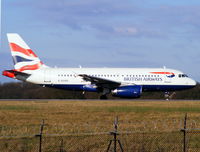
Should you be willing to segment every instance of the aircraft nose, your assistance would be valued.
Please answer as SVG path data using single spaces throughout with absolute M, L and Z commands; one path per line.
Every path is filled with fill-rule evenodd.
M 197 85 L 197 82 L 195 80 L 191 79 L 190 81 L 190 85 L 195 86 Z

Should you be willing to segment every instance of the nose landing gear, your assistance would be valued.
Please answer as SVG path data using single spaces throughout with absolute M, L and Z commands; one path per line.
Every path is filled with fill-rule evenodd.
M 166 91 L 164 95 L 166 101 L 168 101 L 172 99 L 176 93 L 174 92 L 170 94 L 170 92 Z

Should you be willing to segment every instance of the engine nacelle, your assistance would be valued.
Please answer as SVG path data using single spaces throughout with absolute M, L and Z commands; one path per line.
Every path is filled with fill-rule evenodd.
M 116 89 L 112 91 L 112 95 L 117 97 L 126 98 L 139 98 L 141 96 L 142 90 L 142 86 L 138 85 L 135 85 L 131 86 L 122 86 L 118 88 L 116 88 Z
M 84 91 L 94 92 L 98 92 L 97 86 L 92 84 L 90 85 L 89 83 L 88 85 L 84 85 L 83 88 Z

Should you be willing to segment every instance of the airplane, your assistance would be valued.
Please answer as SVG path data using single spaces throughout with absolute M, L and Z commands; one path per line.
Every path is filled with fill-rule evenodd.
M 2 72 L 2 75 L 15 79 L 23 81 L 40 85 L 44 87 L 50 87 L 55 88 L 75 91 L 92 92 L 96 92 L 101 94 L 100 99 L 107 99 L 107 94 L 112 94 L 112 96 L 123 98 L 139 98 L 143 92 L 148 91 L 161 91 L 165 92 L 188 89 L 196 86 L 196 81 L 190 78 L 182 72 L 177 70 L 165 68 L 80 68 L 53 68 L 46 66 L 17 33 L 8 33 L 7 35 L 12 57 L 14 64 L 14 69 L 10 70 L 6 70 Z

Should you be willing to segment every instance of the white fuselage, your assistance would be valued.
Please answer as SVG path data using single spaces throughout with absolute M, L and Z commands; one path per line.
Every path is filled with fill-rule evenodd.
M 26 81 L 37 84 L 49 86 L 59 88 L 60 85 L 62 89 L 64 86 L 69 86 L 64 89 L 71 90 L 82 90 L 73 87 L 76 86 L 91 85 L 91 81 L 86 81 L 78 74 L 84 74 L 95 77 L 102 78 L 108 80 L 119 82 L 122 86 L 125 85 L 139 85 L 143 86 L 143 91 L 150 91 L 159 90 L 163 91 L 178 90 L 189 88 L 196 85 L 196 82 L 190 78 L 189 78 L 181 72 L 176 70 L 163 68 L 42 68 L 31 73 L 33 74 Z

